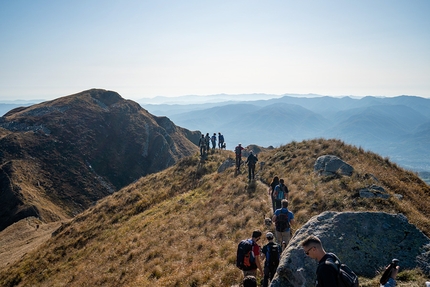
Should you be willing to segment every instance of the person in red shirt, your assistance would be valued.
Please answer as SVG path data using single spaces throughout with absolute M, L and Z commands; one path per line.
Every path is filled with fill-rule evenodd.
M 256 269 L 247 270 L 243 270 L 244 276 L 244 277 L 249 276 L 257 276 L 257 268 L 262 276 L 264 274 L 260 261 L 260 247 L 257 242 L 261 239 L 262 233 L 260 230 L 256 230 L 252 232 L 252 237 L 251 239 L 253 243 L 253 248 L 252 250 L 255 260 Z

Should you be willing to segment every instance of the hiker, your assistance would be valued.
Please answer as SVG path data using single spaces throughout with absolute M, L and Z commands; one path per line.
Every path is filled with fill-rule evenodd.
M 282 202 L 282 208 L 276 210 L 271 221 L 275 223 L 276 230 L 275 228 L 276 238 L 278 243 L 283 245 L 282 248 L 285 249 L 289 242 L 291 237 L 291 225 L 294 224 L 294 214 L 288 209 L 289 202 L 285 198 Z
M 337 281 L 337 270 L 325 262 L 329 260 L 333 262 L 335 260 L 331 254 L 326 253 L 319 238 L 314 235 L 310 236 L 301 243 L 301 247 L 302 246 L 306 255 L 313 259 L 315 259 L 319 262 L 316 273 L 317 277 L 316 287 L 339 287 Z
M 225 148 L 224 143 L 224 137 L 219 131 L 218 136 L 218 143 L 219 149 L 221 149 Z
M 204 152 L 205 154 L 206 144 L 205 139 L 203 134 L 202 134 L 200 139 L 199 140 L 199 144 L 198 144 L 200 148 L 200 156 L 203 156 Z
M 400 267 L 397 265 L 391 272 L 390 278 L 388 280 L 384 285 L 380 284 L 380 287 L 392 287 L 396 286 L 396 278 Z M 392 267 L 389 264 L 386 268 L 387 269 Z
M 254 179 L 255 169 L 256 162 L 258 161 L 258 158 L 254 155 L 252 150 L 251 150 L 249 155 L 247 158 L 246 163 L 248 166 L 248 176 L 249 180 Z
M 260 262 L 260 247 L 257 242 L 261 239 L 262 231 L 256 230 L 252 232 L 252 236 L 250 239 L 242 240 L 238 247 L 237 266 L 243 271 L 244 277 L 249 276 L 255 276 L 256 278 L 257 272 L 257 268 L 263 275 L 263 271 Z M 250 248 L 246 250 L 247 254 L 242 253 L 241 250 L 243 251 L 245 249 L 241 249 L 243 242 L 246 246 Z
M 205 137 L 206 149 L 207 152 L 209 152 L 210 142 L 210 137 L 208 132 Z
M 268 287 L 269 280 L 271 282 L 276 272 L 277 268 L 279 264 L 280 256 L 282 252 L 281 246 L 273 242 L 274 236 L 272 232 L 266 232 L 266 236 L 268 243 L 262 247 L 262 259 L 265 260 L 264 267 L 263 287 Z
M 243 287 L 257 287 L 257 280 L 255 276 L 246 276 L 243 280 Z
M 237 147 L 236 145 L 234 152 L 235 150 L 236 160 L 236 169 L 239 170 L 240 168 L 242 154 L 242 150 L 244 149 L 241 145 L 241 143 L 239 143 Z
M 279 184 L 279 177 L 275 175 L 270 184 L 269 190 L 269 194 L 271 198 L 272 202 L 273 214 L 276 210 L 276 199 L 274 197 L 274 191 L 275 187 Z
M 213 151 L 216 147 L 216 143 L 217 139 L 216 134 L 215 132 L 211 138 L 212 147 Z
M 282 208 L 281 207 L 281 201 L 284 199 L 289 199 L 288 197 L 289 191 L 287 187 L 284 183 L 284 179 L 280 179 L 279 182 L 279 184 L 275 187 L 274 191 L 275 205 L 276 209 Z

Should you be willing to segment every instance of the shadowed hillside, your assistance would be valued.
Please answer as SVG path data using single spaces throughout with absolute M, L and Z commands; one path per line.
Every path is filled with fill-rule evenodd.
M 133 101 L 125 100 L 116 92 L 92 89 L 88 91 L 27 107 L 21 107 L 10 111 L 0 118 L 0 185 L 2 192 L 0 196 L 0 230 L 21 219 L 31 216 L 39 217 L 44 221 L 55 221 L 73 216 L 91 206 L 98 200 L 131 183 L 144 175 L 162 170 L 172 165 L 179 159 L 195 152 L 197 148 L 192 141 L 198 140 L 199 134 L 176 126 L 166 117 L 157 117 L 150 114 Z
M 284 178 L 290 189 L 291 210 L 296 214 L 296 230 L 314 215 L 326 210 L 384 211 L 392 213 L 402 212 L 414 224 L 426 234 L 430 234 L 430 210 L 427 203 L 430 195 L 430 189 L 415 174 L 405 171 L 386 159 L 335 140 L 313 140 L 298 143 L 294 142 L 278 149 L 262 151 L 259 155 L 260 162 L 265 162 L 263 170 L 258 170 L 257 181 L 248 183 L 245 172 L 235 177 L 232 167 L 219 174 L 216 169 L 229 157 L 233 157 L 233 152 L 216 150 L 203 165 L 197 155 L 183 159 L 175 165 L 163 171 L 146 176 L 101 201 L 58 229 L 46 243 L 16 262 L 0 270 L 0 286 L 229 286 L 240 283 L 241 273 L 235 266 L 236 247 L 240 240 L 249 237 L 252 230 L 258 228 L 265 232 L 264 217 L 271 215 L 266 183 L 275 175 Z M 322 177 L 313 173 L 313 166 L 316 158 L 326 154 L 337 155 L 354 167 L 355 171 L 351 177 Z M 404 199 L 392 195 L 389 199 L 358 197 L 358 190 L 374 183 L 376 177 L 390 195 L 401 194 Z M 401 275 L 407 281 L 399 282 L 399 286 L 417 286 L 414 281 L 423 279 L 419 272 L 405 270 Z M 376 279 L 363 279 L 363 287 L 375 286 Z

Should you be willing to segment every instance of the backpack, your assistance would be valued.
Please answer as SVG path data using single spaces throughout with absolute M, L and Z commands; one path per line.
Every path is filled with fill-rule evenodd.
M 329 254 L 333 260 L 334 261 L 328 260 L 326 260 L 325 264 L 329 264 L 338 271 L 338 277 L 337 279 L 339 287 L 359 287 L 359 285 L 358 276 L 346 265 L 341 263 L 339 259 L 335 254 L 331 253 L 329 253 Z
M 276 186 L 274 191 L 275 197 L 276 199 L 281 200 L 285 198 L 285 193 L 284 189 L 285 185 L 282 185 L 280 184 Z
M 285 230 L 290 228 L 290 225 L 288 215 L 288 210 L 287 213 L 282 213 L 282 209 L 279 215 L 277 215 L 275 224 L 276 228 L 276 231 L 280 232 L 284 232 Z
M 256 163 L 256 159 L 257 159 L 254 155 L 250 155 L 248 158 L 248 163 L 251 165 L 255 165 Z
M 235 154 L 237 155 L 241 155 L 241 151 L 242 151 L 241 147 L 237 146 L 236 148 L 235 146 Z
M 248 270 L 252 270 L 257 268 L 257 266 L 255 262 L 255 257 L 252 249 L 254 244 L 252 240 L 253 239 L 245 239 L 247 240 L 242 240 L 239 244 L 237 250 L 237 255 L 236 266 L 240 269 L 245 271 Z
M 265 265 L 268 267 L 276 267 L 279 265 L 280 257 L 281 249 L 280 251 L 280 247 L 278 244 L 271 242 L 273 243 L 268 243 L 266 246 L 266 252 L 265 254 L 266 258 Z

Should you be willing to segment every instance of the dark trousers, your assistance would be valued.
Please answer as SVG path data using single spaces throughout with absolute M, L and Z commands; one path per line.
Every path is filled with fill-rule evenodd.
M 276 272 L 277 267 L 273 266 L 269 267 L 265 266 L 264 269 L 263 286 L 264 287 L 268 287 L 269 281 L 271 282 Z
M 249 175 L 248 176 L 249 179 L 254 179 L 255 168 L 255 164 L 253 164 L 249 163 L 248 166 Z
M 236 169 L 239 170 L 240 169 L 241 161 L 241 156 L 236 155 Z

